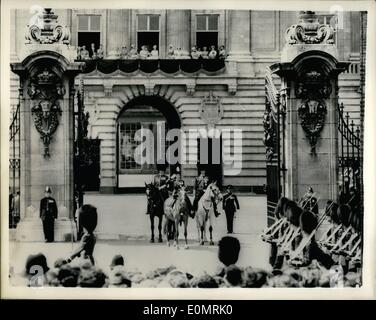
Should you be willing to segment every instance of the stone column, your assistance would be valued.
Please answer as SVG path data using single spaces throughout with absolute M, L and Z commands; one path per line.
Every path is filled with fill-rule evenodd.
M 175 49 L 180 47 L 182 51 L 182 58 L 188 58 L 190 50 L 190 10 L 167 10 L 167 41 L 166 45 L 168 50 L 168 45 L 173 45 Z
M 229 52 L 228 61 L 251 61 L 250 48 L 250 11 L 246 10 L 230 10 L 229 13 L 229 45 L 228 54 Z
M 17 227 L 17 239 L 21 241 L 43 241 L 43 234 L 41 222 L 39 218 L 39 207 L 46 185 L 51 188 L 58 207 L 58 218 L 55 223 L 55 241 L 69 240 L 73 231 L 71 220 L 73 216 L 73 138 L 74 77 L 84 68 L 84 63 L 74 62 L 74 49 L 69 47 L 69 35 L 64 28 L 56 23 L 57 16 L 48 9 L 38 18 L 47 21 L 40 33 L 28 33 L 24 52 L 20 57 L 21 62 L 11 64 L 12 71 L 20 76 L 20 87 L 19 91 L 21 113 L 20 117 L 21 137 L 21 174 L 20 187 L 21 221 Z M 48 34 L 56 28 L 60 29 L 62 37 L 57 39 Z M 49 35 L 52 43 L 46 44 L 45 34 Z M 37 24 L 30 26 L 30 30 L 39 28 Z
M 300 17 L 299 28 L 290 28 L 287 34 L 289 40 L 282 52 L 282 62 L 271 66 L 272 71 L 278 74 L 287 88 L 286 102 L 285 145 L 287 174 L 284 188 L 286 196 L 294 200 L 300 199 L 311 185 L 319 200 L 321 208 L 328 200 L 337 200 L 337 182 L 338 136 L 336 115 L 338 102 L 338 94 L 337 90 L 338 80 L 338 74 L 344 71 L 348 64 L 337 60 L 338 56 L 333 39 L 334 32 L 329 25 L 317 33 L 319 24 L 313 12 L 303 12 Z
M 130 9 L 120 9 L 118 10 L 112 9 L 107 11 L 107 35 L 108 33 L 107 40 L 107 53 L 112 51 L 118 48 L 121 50 L 121 46 L 126 46 L 129 50 L 130 44 Z

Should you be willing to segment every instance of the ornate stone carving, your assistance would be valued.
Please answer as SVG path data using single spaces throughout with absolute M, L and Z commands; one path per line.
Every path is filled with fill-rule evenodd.
M 318 138 L 324 126 L 326 117 L 327 109 L 324 101 L 320 100 L 310 99 L 305 99 L 298 109 L 298 114 L 301 120 L 301 125 L 309 141 L 311 148 L 311 153 L 314 154 L 316 153 L 316 146 Z
M 322 71 L 310 70 L 302 73 L 297 82 L 297 86 L 295 90 L 296 97 L 302 99 L 302 103 L 298 109 L 298 114 L 301 120 L 302 127 L 310 143 L 311 149 L 311 153 L 315 155 L 317 141 L 325 124 L 327 110 L 323 99 L 329 98 L 332 90 L 331 84 Z
M 30 97 L 35 103 L 31 110 L 36 130 L 38 131 L 43 142 L 44 148 L 44 157 L 49 157 L 50 155 L 49 148 L 52 137 L 59 125 L 59 117 L 62 112 L 58 102 L 58 100 L 64 97 L 66 91 L 59 78 L 51 69 L 47 67 L 36 73 L 34 77 L 31 78 L 27 92 Z
M 301 11 L 298 24 L 293 25 L 286 30 L 285 37 L 287 42 L 292 45 L 295 44 L 334 44 L 334 30 L 331 25 L 326 25 L 320 24 L 317 17 L 314 12 L 310 11 Z
M 200 115 L 203 121 L 207 124 L 208 124 L 212 125 L 217 123 L 222 119 L 223 115 L 223 107 L 221 103 L 220 98 L 214 95 L 212 91 L 210 91 L 208 96 L 204 97 L 201 104 L 200 109 Z
M 146 84 L 144 85 L 145 89 L 145 94 L 146 96 L 150 96 L 154 94 L 154 90 L 155 84 L 153 83 L 148 83 L 150 84 Z
M 306 97 L 315 98 L 328 98 L 332 91 L 330 82 L 320 73 L 314 70 L 309 72 L 308 72 L 303 75 L 298 82 L 295 93 L 298 98 L 308 98 Z
M 194 83 L 192 84 L 186 84 L 186 87 L 187 93 L 190 97 L 191 96 L 194 94 L 195 90 L 195 85 Z
M 44 145 L 44 157 L 50 157 L 49 147 L 52 136 L 56 131 L 59 124 L 59 116 L 62 112 L 59 106 L 54 101 L 42 100 L 38 104 L 34 106 L 31 110 L 34 120 L 35 126 L 40 135 Z
M 34 43 L 41 44 L 47 44 L 58 43 L 69 44 L 70 40 L 70 32 L 68 27 L 66 26 L 59 25 L 57 20 L 58 16 L 53 13 L 51 8 L 45 8 L 43 13 L 38 14 L 35 19 L 34 24 L 28 25 L 25 37 L 26 39 L 26 44 L 30 44 Z

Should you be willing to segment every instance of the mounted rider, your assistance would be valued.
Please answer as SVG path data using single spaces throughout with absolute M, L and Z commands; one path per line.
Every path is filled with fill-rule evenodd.
M 162 196 L 163 200 L 166 200 L 168 197 L 169 196 L 168 191 L 168 182 L 169 178 L 168 177 L 163 169 L 160 169 L 158 174 L 154 176 L 154 185 L 159 189 Z
M 204 193 L 209 184 L 209 180 L 206 174 L 205 170 L 201 170 L 199 176 L 195 178 L 194 185 L 194 194 L 193 209 L 196 213 L 198 206 L 198 202 Z
M 310 186 L 308 189 L 308 190 L 304 195 L 300 201 L 301 203 L 302 208 L 310 211 L 318 215 L 318 206 L 317 199 L 318 198 L 314 197 L 314 192 L 312 187 Z

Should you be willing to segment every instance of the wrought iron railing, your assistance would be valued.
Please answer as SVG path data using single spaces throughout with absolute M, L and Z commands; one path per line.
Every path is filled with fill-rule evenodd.
M 15 228 L 20 219 L 20 178 L 21 162 L 20 155 L 21 157 L 20 144 L 20 104 L 18 104 L 13 112 L 11 123 L 9 127 L 9 138 L 10 148 L 9 167 L 10 175 L 9 198 L 9 228 Z
M 338 163 L 341 173 L 342 193 L 346 195 L 351 192 L 355 192 L 358 196 L 357 198 L 359 202 L 358 204 L 360 209 L 362 209 L 363 181 L 363 168 L 362 145 L 361 132 L 360 127 L 355 125 L 354 120 L 350 120 L 350 116 L 348 112 L 344 113 L 344 106 L 342 102 L 338 107 L 338 120 L 339 142 L 339 152 Z M 347 197 L 351 197 L 348 194 Z

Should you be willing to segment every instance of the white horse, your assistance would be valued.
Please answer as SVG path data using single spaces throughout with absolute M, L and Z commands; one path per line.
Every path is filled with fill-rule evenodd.
M 165 221 L 164 228 L 164 232 L 167 238 L 167 245 L 170 245 L 169 233 L 173 233 L 174 245 L 179 250 L 179 227 L 182 223 L 184 225 L 185 249 L 188 249 L 187 232 L 188 220 L 191 212 L 192 206 L 191 202 L 186 193 L 185 187 L 180 189 L 176 191 L 175 196 L 170 196 L 164 203 Z
M 212 235 L 213 227 L 212 225 L 214 213 L 214 203 L 218 208 L 218 204 L 222 199 L 223 197 L 215 181 L 208 186 L 203 195 L 200 199 L 198 203 L 198 208 L 196 214 L 196 218 L 198 233 L 198 241 L 202 246 L 206 240 L 206 223 L 209 222 L 210 241 L 209 245 L 215 245 L 212 239 Z

